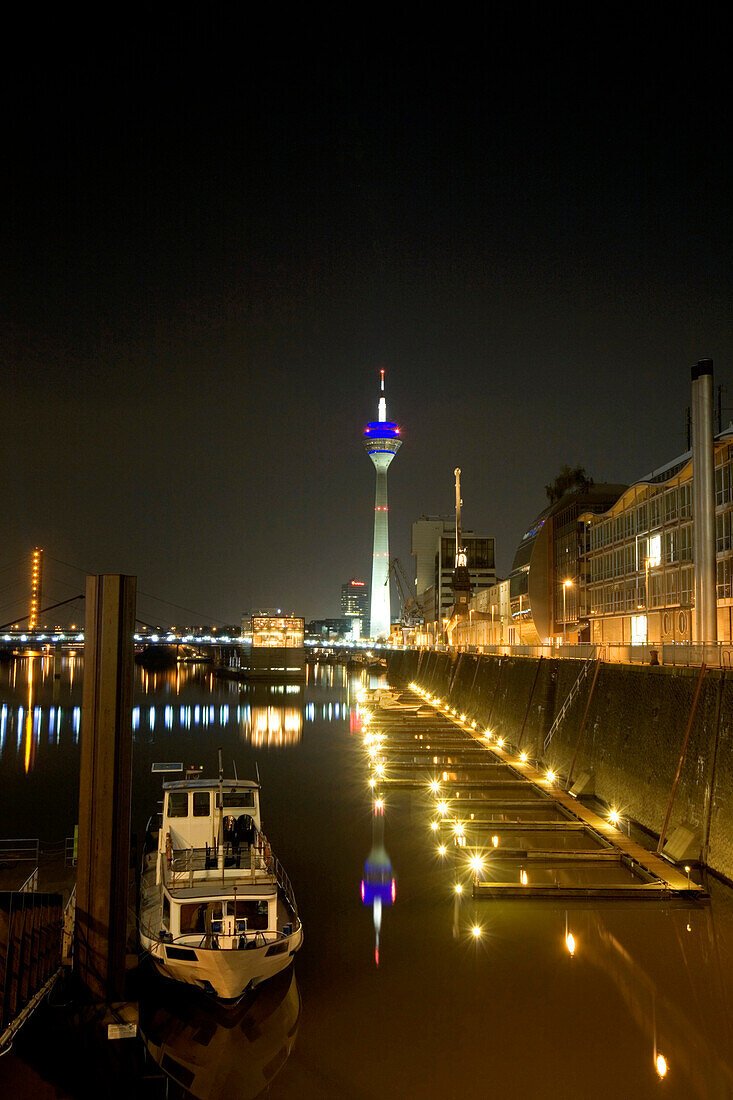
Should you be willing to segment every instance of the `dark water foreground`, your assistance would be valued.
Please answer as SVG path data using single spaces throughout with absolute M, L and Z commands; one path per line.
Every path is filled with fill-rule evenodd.
M 149 768 L 156 759 L 202 764 L 213 774 L 220 745 L 228 770 L 235 759 L 240 778 L 261 770 L 264 825 L 295 886 L 306 936 L 293 968 L 229 1012 L 143 970 L 132 977 L 145 1040 L 106 1040 L 106 1020 L 93 1008 L 68 1002 L 72 992 L 64 987 L 22 1032 L 11 1054 L 0 1060 L 0 1096 L 283 1097 L 733 1097 L 733 893 L 712 880 L 710 904 L 694 907 L 666 902 L 583 904 L 456 899 L 457 849 L 442 859 L 435 850 L 427 794 L 405 791 L 392 793 L 382 821 L 373 815 L 354 690 L 342 669 L 311 670 L 306 685 L 240 691 L 239 685 L 214 682 L 206 670 L 186 669 L 177 674 L 141 675 L 136 702 L 132 828 L 140 835 L 161 791 Z M 81 665 L 69 665 L 55 699 L 49 669 L 39 660 L 0 667 L 0 837 L 25 836 L 51 841 L 71 834 L 76 816 Z M 573 930 L 574 954 L 567 949 L 567 929 Z M 373 887 L 375 864 L 382 885 Z

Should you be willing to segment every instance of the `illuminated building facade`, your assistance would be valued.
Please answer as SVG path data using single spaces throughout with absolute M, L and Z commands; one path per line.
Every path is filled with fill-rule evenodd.
M 629 644 L 665 644 L 695 640 L 695 543 L 693 530 L 694 484 L 692 455 L 688 452 L 632 485 L 604 515 L 586 518 L 588 545 L 588 606 L 592 641 Z M 717 638 L 721 641 L 733 641 L 733 428 L 714 438 L 715 543 L 717 614 Z
M 341 606 L 342 616 L 350 620 L 352 624 L 352 637 L 356 640 L 364 634 L 366 625 L 369 615 L 369 591 L 365 582 L 353 578 L 341 586 Z
M 303 618 L 290 615 L 253 615 L 251 620 L 252 640 L 250 654 L 249 671 L 250 675 L 262 674 L 268 676 L 274 675 L 299 677 L 304 674 L 305 661 L 304 640 L 305 623 Z
M 567 493 L 538 516 L 523 537 L 516 552 L 509 580 L 510 618 L 507 641 L 511 644 L 543 644 L 563 638 L 569 643 L 588 640 L 588 622 L 586 602 L 587 556 L 587 518 L 605 512 L 627 488 L 623 485 L 599 484 L 582 491 Z
M 376 477 L 371 595 L 370 636 L 375 640 L 389 638 L 391 625 L 389 571 L 389 541 L 387 475 L 388 468 L 401 446 L 400 429 L 396 423 L 387 420 L 384 381 L 384 372 L 382 369 L 378 410 L 378 420 L 368 424 L 364 432 L 364 446 L 375 467 Z

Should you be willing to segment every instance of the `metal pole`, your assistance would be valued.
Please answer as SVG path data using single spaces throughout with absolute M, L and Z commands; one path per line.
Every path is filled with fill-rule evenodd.
M 521 748 L 521 745 L 527 720 L 529 714 L 534 692 L 538 678 L 543 657 L 541 655 L 538 661 L 534 679 L 527 705 L 517 745 L 517 749 Z
M 593 696 L 600 667 L 602 663 L 600 657 L 596 662 L 593 678 L 590 691 L 584 712 L 574 755 L 572 761 L 566 785 L 566 789 L 570 789 L 576 761 L 583 738 L 591 703 Z
M 661 853 L 663 848 L 672 808 L 687 748 L 696 711 L 704 677 L 707 670 L 704 661 L 701 668 L 685 734 L 675 777 L 671 788 L 670 797 L 664 821 L 657 848 L 657 854 Z

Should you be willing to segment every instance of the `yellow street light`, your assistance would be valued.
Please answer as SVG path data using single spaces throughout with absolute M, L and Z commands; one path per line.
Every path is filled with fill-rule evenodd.
M 562 586 L 563 594 L 563 645 L 566 645 L 566 595 L 567 589 L 573 585 L 573 581 L 569 579 L 565 579 Z

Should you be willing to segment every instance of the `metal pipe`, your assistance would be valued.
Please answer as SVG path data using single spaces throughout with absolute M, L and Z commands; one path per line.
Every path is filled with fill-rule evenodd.
M 657 847 L 657 854 L 661 854 L 663 850 L 665 839 L 678 784 L 680 777 L 695 716 L 704 678 L 707 670 L 705 663 L 702 663 L 685 734 L 676 771 L 664 820 Z
M 715 642 L 717 638 L 717 611 L 716 578 L 714 449 L 713 436 L 713 361 L 705 358 L 692 368 L 692 427 L 695 606 L 695 641 L 699 643 Z

